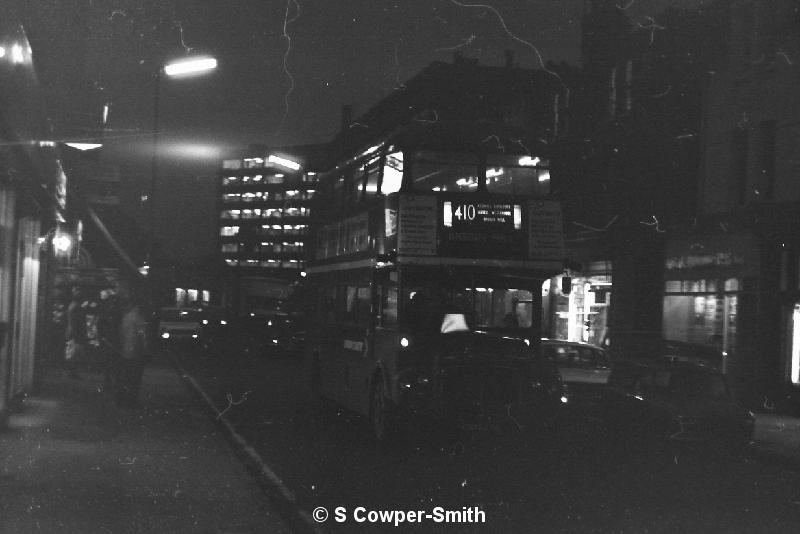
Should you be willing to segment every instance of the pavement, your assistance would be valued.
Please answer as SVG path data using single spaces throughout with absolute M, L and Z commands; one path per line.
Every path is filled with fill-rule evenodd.
M 0 431 L 0 534 L 47 533 L 287 533 L 295 531 L 291 519 L 245 466 L 223 430 L 202 401 L 168 362 L 150 363 L 145 371 L 137 408 L 119 409 L 104 394 L 102 373 L 84 369 L 76 379 L 60 369 L 46 367 L 36 393 L 25 398 Z
M 315 531 L 302 521 L 302 513 L 292 507 L 293 496 L 262 462 L 252 467 L 254 450 L 238 436 L 223 417 L 213 417 L 220 412 L 192 378 L 184 375 L 165 359 L 150 363 L 145 371 L 137 408 L 123 409 L 114 406 L 104 393 L 102 373 L 84 369 L 76 379 L 62 370 L 45 365 L 37 392 L 25 398 L 6 426 L 0 429 L 0 534 L 56 533 L 278 533 Z M 800 418 L 772 413 L 757 413 L 753 452 L 761 457 L 787 462 L 790 467 L 800 467 Z

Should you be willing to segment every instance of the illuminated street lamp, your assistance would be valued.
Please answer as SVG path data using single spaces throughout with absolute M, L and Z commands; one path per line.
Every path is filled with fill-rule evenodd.
M 160 89 L 162 72 L 170 77 L 188 77 L 207 73 L 217 68 L 217 60 L 212 57 L 195 57 L 193 58 L 185 59 L 161 66 L 156 70 L 154 85 L 154 100 L 153 123 L 151 168 L 151 180 L 149 193 L 151 241 L 148 255 L 151 265 L 155 246 L 155 232 L 156 226 L 155 222 L 156 210 L 155 198 L 159 171 L 158 166 L 158 145 L 160 133 Z

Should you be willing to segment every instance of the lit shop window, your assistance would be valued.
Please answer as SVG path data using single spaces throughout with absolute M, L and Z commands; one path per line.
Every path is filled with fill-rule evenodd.
M 236 236 L 239 232 L 240 226 L 223 226 L 220 230 L 220 235 L 224 237 Z
M 231 193 L 227 194 L 223 194 L 223 202 L 226 203 L 235 203 L 240 201 L 241 199 L 241 194 L 237 193 Z
M 266 183 L 271 184 L 283 184 L 284 182 L 284 175 L 282 174 L 275 174 L 277 175 L 267 176 L 266 179 Z
M 239 263 L 237 259 L 230 258 L 226 258 L 225 261 L 228 266 L 238 266 L 238 262 Z
M 241 219 L 249 219 L 258 218 L 261 216 L 262 210 L 258 209 L 242 209 L 241 212 Z
M 237 243 L 223 243 L 221 247 L 221 251 L 224 253 L 234 253 L 238 252 L 239 248 L 239 244 Z
M 241 214 L 241 210 L 236 209 L 234 210 L 223 210 L 219 216 L 223 219 L 239 219 Z
M 228 176 L 223 178 L 222 183 L 223 186 L 233 185 L 239 182 L 239 177 L 235 176 Z

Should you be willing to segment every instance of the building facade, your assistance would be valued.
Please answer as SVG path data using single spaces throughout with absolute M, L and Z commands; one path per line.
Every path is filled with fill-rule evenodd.
M 548 290 L 552 301 L 548 334 L 556 337 L 596 343 L 610 342 L 620 357 L 633 357 L 661 336 L 663 258 L 666 235 L 671 225 L 697 213 L 696 194 L 702 124 L 702 79 L 725 54 L 727 28 L 724 4 L 716 2 L 695 10 L 670 9 L 655 16 L 651 25 L 634 24 L 614 1 L 596 0 L 586 3 L 582 21 L 582 63 L 580 68 L 561 67 L 562 79 L 572 88 L 569 109 L 571 128 L 555 142 L 553 162 L 553 188 L 560 193 L 565 213 L 567 268 L 575 282 L 569 295 L 562 295 L 555 280 Z
M 219 252 L 222 259 L 224 273 L 223 306 L 237 314 L 270 314 L 279 311 L 281 302 L 285 300 L 292 284 L 298 281 L 306 263 L 309 229 L 318 192 L 318 174 L 326 147 L 314 145 L 271 150 L 266 147 L 251 147 L 246 156 L 235 159 L 226 159 L 219 174 L 218 221 Z
M 33 388 L 38 358 L 47 346 L 40 324 L 46 320 L 47 310 L 41 304 L 42 272 L 53 262 L 70 253 L 70 223 L 64 216 L 66 197 L 66 178 L 59 160 L 57 147 L 45 138 L 46 128 L 42 94 L 33 65 L 32 50 L 23 26 L 16 21 L 12 12 L 5 12 L 0 24 L 0 109 L 0 237 L 0 427 L 16 401 Z
M 800 134 L 800 74 L 796 65 L 800 57 L 800 6 L 794 1 L 761 2 L 738 0 L 730 2 L 730 46 L 726 64 L 709 75 L 704 93 L 701 182 L 698 191 L 699 215 L 668 240 L 665 261 L 664 332 L 675 338 L 720 345 L 727 355 L 726 369 L 741 398 L 752 405 L 762 406 L 800 386 L 800 170 L 796 156 Z

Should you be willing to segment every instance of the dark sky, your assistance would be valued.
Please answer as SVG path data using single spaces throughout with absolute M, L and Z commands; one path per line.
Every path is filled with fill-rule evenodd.
M 188 192 L 193 202 L 182 203 L 183 231 L 176 231 L 165 240 L 178 257 L 209 253 L 213 219 L 210 180 L 225 153 L 252 143 L 284 145 L 327 141 L 338 131 L 341 105 L 352 104 L 358 115 L 434 60 L 451 61 L 456 50 L 485 64 L 502 65 L 505 50 L 513 50 L 519 67 L 541 67 L 540 59 L 578 63 L 580 23 L 584 0 L 492 0 L 483 3 L 453 0 L 17 0 L 33 47 L 35 65 L 48 96 L 48 107 L 57 135 L 65 139 L 96 136 L 104 103 L 110 103 L 107 140 L 116 143 L 115 155 L 134 167 L 130 186 L 135 190 L 147 182 L 149 141 L 153 122 L 153 74 L 159 64 L 187 53 L 211 53 L 219 60 L 219 69 L 208 77 L 162 81 L 160 111 L 165 181 L 158 200 L 161 219 L 174 216 L 170 207 Z M 650 25 L 665 7 L 695 7 L 703 0 L 617 0 L 633 22 Z

